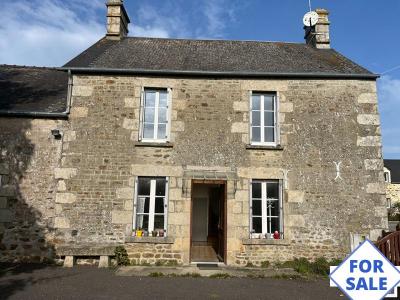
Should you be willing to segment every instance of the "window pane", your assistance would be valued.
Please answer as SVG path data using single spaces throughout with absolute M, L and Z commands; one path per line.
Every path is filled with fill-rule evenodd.
M 264 112 L 264 126 L 274 126 L 274 112 Z
M 159 94 L 159 107 L 167 107 L 167 91 L 161 91 Z
M 149 226 L 149 216 L 147 215 L 137 215 L 136 218 L 136 229 L 139 229 L 148 230 Z
M 164 215 L 155 215 L 154 218 L 154 230 L 157 230 L 164 229 Z
M 163 197 L 156 197 L 155 200 L 155 213 L 161 213 L 163 214 L 164 212 L 164 208 L 165 198 Z
M 267 198 L 274 199 L 279 199 L 279 183 L 277 182 L 268 182 L 267 185 Z
M 252 141 L 255 142 L 260 142 L 261 140 L 261 128 L 259 127 L 252 127 Z
M 252 203 L 252 215 L 255 216 L 261 216 L 262 214 L 261 203 L 263 202 L 260 200 L 253 200 Z
M 252 220 L 252 228 L 254 233 L 262 233 L 262 218 L 260 217 L 253 217 Z
M 155 109 L 153 108 L 145 108 L 144 121 L 146 123 L 154 123 L 154 121 Z
M 167 121 L 167 109 L 165 108 L 159 108 L 158 113 L 158 123 L 166 123 Z
M 265 142 L 274 142 L 275 140 L 275 128 L 273 127 L 265 127 L 264 130 L 264 136 Z
M 159 178 L 157 179 L 156 180 L 156 195 L 159 196 L 165 196 L 166 179 L 164 178 Z
M 261 199 L 261 183 L 259 182 L 255 182 L 253 183 L 252 184 L 252 198 L 257 198 Z
M 140 177 L 142 178 L 138 178 L 138 195 L 150 195 L 150 178 L 146 178 Z
M 156 93 L 153 91 L 146 91 L 145 94 L 145 107 L 155 107 L 155 105 Z
M 137 213 L 149 213 L 149 211 L 150 197 L 138 197 L 137 206 Z
M 146 138 L 153 139 L 154 137 L 154 124 L 150 123 L 146 123 L 144 124 L 143 137 Z
M 280 232 L 279 219 L 280 218 L 272 218 L 270 219 L 271 225 L 271 233 L 274 233 L 276 231 Z
M 252 126 L 259 126 L 261 125 L 260 118 L 260 111 L 253 111 L 252 114 Z
M 264 110 L 274 110 L 274 105 L 273 96 L 267 95 L 265 95 L 264 98 Z
M 280 212 L 279 205 L 279 201 L 277 200 L 273 200 L 275 201 L 268 201 L 268 204 L 266 205 L 270 206 L 270 211 L 268 208 L 267 213 L 269 216 L 273 216 L 278 217 L 279 215 L 279 210 Z
M 260 102 L 260 95 L 253 95 L 252 98 L 252 110 L 259 110 L 261 109 Z
M 165 139 L 166 137 L 166 124 L 158 124 L 157 140 L 158 139 Z

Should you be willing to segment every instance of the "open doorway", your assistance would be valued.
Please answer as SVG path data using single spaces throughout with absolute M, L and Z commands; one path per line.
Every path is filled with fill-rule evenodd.
M 226 181 L 193 181 L 192 191 L 191 229 L 191 249 L 190 253 L 192 262 L 211 262 L 216 263 L 221 262 L 225 262 L 226 240 Z

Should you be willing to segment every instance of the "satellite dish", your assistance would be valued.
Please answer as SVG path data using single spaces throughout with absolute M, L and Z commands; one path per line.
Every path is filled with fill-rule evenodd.
M 306 13 L 303 18 L 303 24 L 308 27 L 315 26 L 317 24 L 319 17 L 318 13 L 314 12 L 316 11 L 311 11 L 307 13 Z

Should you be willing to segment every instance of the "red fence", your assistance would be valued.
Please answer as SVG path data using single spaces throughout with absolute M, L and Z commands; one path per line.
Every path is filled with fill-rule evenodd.
M 395 265 L 400 267 L 400 228 L 399 223 L 396 227 L 396 231 L 392 232 L 388 232 L 382 231 L 382 237 L 378 238 L 378 240 L 375 244 L 380 251 Z

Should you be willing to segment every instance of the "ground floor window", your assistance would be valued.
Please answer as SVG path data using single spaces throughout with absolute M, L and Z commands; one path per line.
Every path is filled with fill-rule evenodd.
M 251 183 L 251 195 L 250 212 L 251 216 L 250 225 L 250 230 L 252 237 L 271 238 L 279 239 L 283 238 L 283 223 L 282 218 L 283 214 L 282 203 L 282 184 L 280 180 L 253 180 Z
M 151 236 L 165 236 L 167 227 L 168 196 L 168 180 L 164 177 L 138 177 L 136 184 L 135 219 L 135 229 L 140 230 Z

